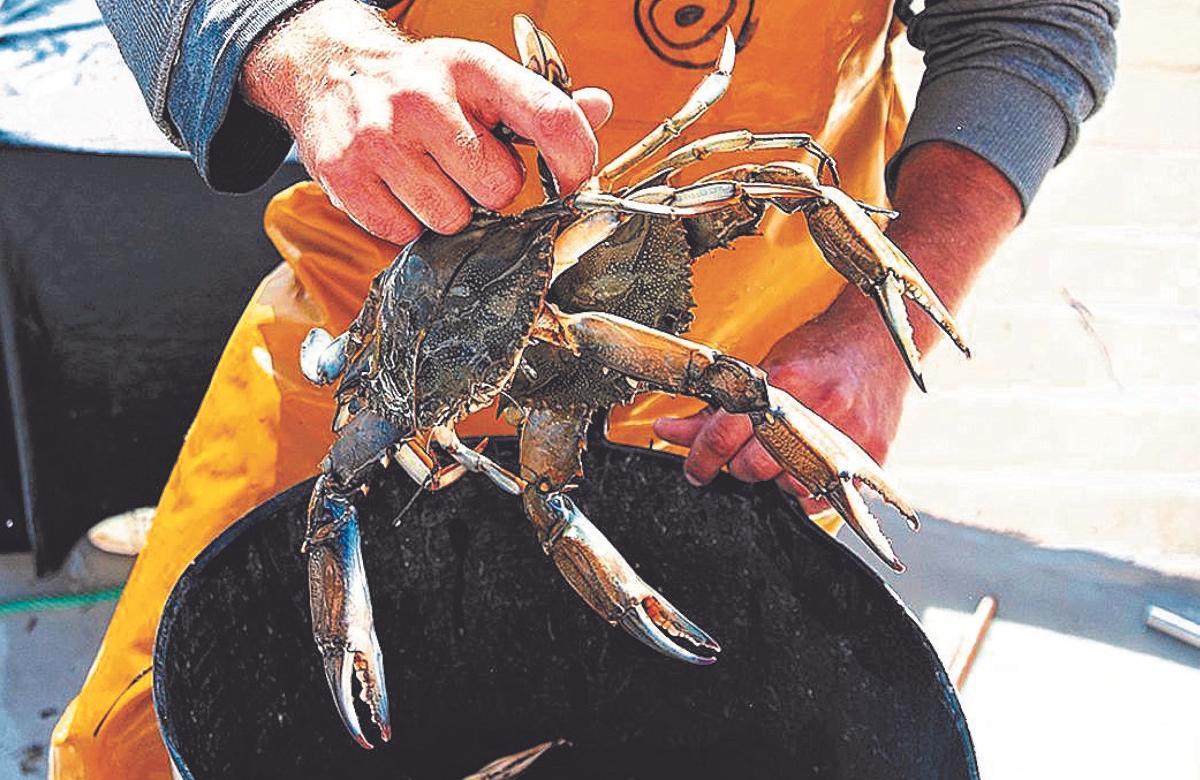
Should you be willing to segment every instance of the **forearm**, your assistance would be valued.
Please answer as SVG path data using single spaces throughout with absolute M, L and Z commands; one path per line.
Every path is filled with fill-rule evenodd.
M 1016 190 L 1001 172 L 974 153 L 948 143 L 930 142 L 914 148 L 898 169 L 893 205 L 902 216 L 892 222 L 887 231 L 888 237 L 910 256 L 928 282 L 952 311 L 957 310 L 977 276 L 1021 219 L 1021 201 Z M 935 343 L 941 332 L 933 322 L 910 307 L 918 346 L 925 352 Z M 871 308 L 870 303 L 855 290 L 855 297 Z
M 932 142 L 914 148 L 898 169 L 893 205 L 901 216 L 891 222 L 885 234 L 910 257 L 933 289 L 953 312 L 959 307 L 979 273 L 1021 218 L 1021 203 L 1016 191 L 1003 174 L 974 153 L 948 143 Z M 907 376 L 872 299 L 853 285 L 848 285 L 823 315 L 779 340 L 767 358 L 767 364 L 786 363 L 829 344 L 830 349 L 853 349 L 865 354 L 886 355 L 887 367 Z M 942 336 L 942 331 L 913 304 L 907 305 L 918 349 L 925 354 Z

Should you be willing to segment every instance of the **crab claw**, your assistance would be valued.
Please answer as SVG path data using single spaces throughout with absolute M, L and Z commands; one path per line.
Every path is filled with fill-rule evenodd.
M 859 202 L 837 187 L 822 184 L 817 173 L 805 164 L 779 162 L 765 166 L 754 172 L 755 181 L 805 188 L 812 192 L 814 197 L 789 199 L 777 197 L 770 199 L 778 208 L 789 213 L 799 211 L 804 214 L 813 240 L 829 264 L 845 279 L 859 288 L 875 302 L 912 376 L 921 389 L 925 389 L 920 370 L 920 356 L 904 301 L 912 300 L 937 324 L 968 358 L 971 354 L 950 312 L 905 253 L 889 239 L 871 215 L 880 214 L 890 219 L 900 216 L 895 212 Z
M 345 370 L 347 363 L 347 346 L 349 339 L 349 333 L 344 333 L 335 339 L 325 330 L 315 327 L 307 335 L 300 347 L 300 364 L 302 372 L 306 379 L 316 385 L 329 385 Z
M 359 528 L 355 509 L 345 498 L 324 492 L 323 477 L 315 490 L 310 512 L 310 531 L 305 543 L 308 560 L 308 581 L 314 640 L 322 657 L 326 678 L 342 722 L 358 744 L 365 749 L 373 749 L 360 724 L 354 706 L 353 686 L 355 678 L 360 688 L 359 698 L 366 705 L 383 741 L 390 741 L 391 735 L 387 693 L 381 649 L 374 629 L 370 596 L 361 553 Z
M 921 389 L 925 389 L 920 370 L 920 353 L 914 339 L 905 304 L 906 298 L 916 303 L 946 334 L 968 358 L 971 354 L 950 312 L 910 259 L 883 232 L 862 206 L 836 187 L 821 186 L 822 204 L 805 211 L 813 239 L 830 265 L 874 300 L 913 378 Z
M 856 481 L 868 486 L 905 516 L 914 532 L 919 526 L 919 518 L 916 512 L 888 482 L 878 464 L 846 435 L 784 391 L 768 385 L 769 410 L 751 414 L 756 436 L 787 472 L 816 497 L 826 499 L 853 530 L 881 559 L 897 572 L 904 570 L 889 541 L 857 489 Z
M 640 642 L 669 657 L 697 665 L 709 665 L 716 661 L 715 657 L 694 652 L 683 644 L 714 654 L 721 649 L 711 637 L 642 580 L 611 543 L 565 494 L 558 492 L 542 494 L 531 488 L 526 491 L 527 504 L 539 527 L 547 529 L 543 535 L 543 549 L 551 557 L 570 586 L 607 622 L 620 627 Z

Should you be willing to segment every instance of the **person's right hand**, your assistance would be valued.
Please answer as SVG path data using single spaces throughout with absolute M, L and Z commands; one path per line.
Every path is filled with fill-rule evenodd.
M 597 161 L 597 143 L 593 132 L 611 113 L 611 97 L 601 89 L 584 88 L 570 96 L 487 44 L 452 38 L 411 40 L 357 0 L 320 0 L 269 30 L 248 55 L 242 69 L 242 91 L 250 102 L 283 121 L 295 139 L 302 162 L 335 204 L 373 234 L 400 245 L 418 236 L 424 226 L 446 235 L 462 229 L 470 219 L 470 199 L 491 210 L 506 207 L 519 193 L 526 173 L 514 150 L 491 132 L 500 123 L 533 142 L 546 160 L 563 194 L 572 192 L 593 174 Z

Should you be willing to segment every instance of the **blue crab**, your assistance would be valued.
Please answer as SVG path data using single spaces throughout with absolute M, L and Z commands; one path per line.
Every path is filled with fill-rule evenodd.
M 761 368 L 684 338 L 690 319 L 692 262 L 756 229 L 769 207 L 805 216 L 816 243 L 835 268 L 875 300 L 915 378 L 922 382 L 903 299 L 912 298 L 966 351 L 950 314 L 908 258 L 886 238 L 870 214 L 875 210 L 840 191 L 835 162 L 808 134 L 729 132 L 702 138 L 656 160 L 656 156 L 725 93 L 732 76 L 736 49 L 728 34 L 720 60 L 678 111 L 610 163 L 576 194 L 560 195 L 544 164 L 538 164 L 547 201 L 514 216 L 477 210 L 469 226 L 453 237 L 426 233 L 408 245 L 374 281 L 359 315 L 341 336 L 314 329 L 300 350 L 303 373 L 317 385 L 336 382 L 335 443 L 324 461 L 310 501 L 306 542 L 314 637 L 338 711 L 349 732 L 365 749 L 371 746 L 355 712 L 354 681 L 383 741 L 391 737 L 388 696 L 361 551 L 355 498 L 383 468 L 395 462 L 425 490 L 440 490 L 468 471 L 484 475 L 505 492 L 520 497 L 544 549 L 573 589 L 606 621 L 667 656 L 697 665 L 712 664 L 720 648 L 716 641 L 643 580 L 566 493 L 577 479 L 588 426 L 594 414 L 651 389 L 687 395 L 750 418 L 758 439 L 812 495 L 826 499 L 877 554 L 897 570 L 902 566 L 858 490 L 865 485 L 896 507 L 916 529 L 917 515 L 890 484 L 878 465 L 850 439 L 784 391 L 771 385 Z M 499 400 L 520 431 L 520 467 L 512 471 L 458 440 L 454 424 Z M 552 40 L 523 15 L 513 23 L 523 62 L 565 90 L 571 86 L 568 71 Z M 676 185 L 677 172 L 710 155 L 761 149 L 791 150 L 816 160 L 816 167 L 794 160 L 724 169 L 685 186 Z M 521 142 L 502 127 L 501 136 Z

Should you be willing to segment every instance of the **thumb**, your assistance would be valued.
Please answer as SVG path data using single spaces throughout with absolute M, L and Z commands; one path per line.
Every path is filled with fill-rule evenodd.
M 605 124 L 612 114 L 613 102 L 608 92 L 600 88 L 592 87 L 586 87 L 572 92 L 572 98 L 583 112 L 593 130 L 598 129 Z
M 681 446 L 690 447 L 698 434 L 713 413 L 709 410 L 704 410 L 684 418 L 661 417 L 654 421 L 653 428 L 656 435 L 669 442 Z

